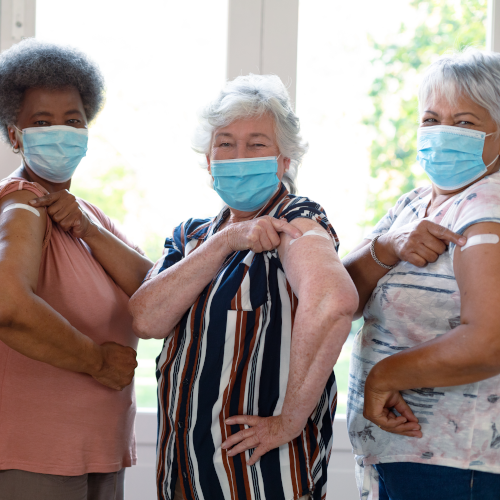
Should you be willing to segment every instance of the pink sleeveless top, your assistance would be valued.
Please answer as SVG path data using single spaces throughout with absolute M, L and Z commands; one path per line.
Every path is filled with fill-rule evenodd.
M 113 472 L 136 463 L 134 424 L 136 409 L 133 383 L 120 392 L 104 387 L 88 375 L 60 369 L 28 358 L 11 349 L 0 341 L 0 470 L 18 469 L 32 472 L 70 476 L 93 472 Z M 128 297 L 114 282 L 95 259 L 85 243 L 65 232 L 47 216 L 47 225 L 36 293 L 81 332 L 100 344 L 110 340 L 137 349 L 138 340 L 131 329 L 132 320 L 127 310 Z M 108 217 L 96 207 L 82 200 L 77 200 L 95 223 L 104 227 L 131 247 L 136 248 L 117 229 Z M 19 189 L 29 190 L 39 196 L 43 194 L 35 185 L 19 178 L 8 178 L 0 182 L 0 198 Z

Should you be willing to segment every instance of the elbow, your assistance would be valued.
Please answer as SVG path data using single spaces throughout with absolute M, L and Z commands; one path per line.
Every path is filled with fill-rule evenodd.
M 143 322 L 138 321 L 134 318 L 132 323 L 132 327 L 135 334 L 138 338 L 147 340 L 153 338 L 152 336 L 148 334 L 147 328 L 141 323 Z
M 138 301 L 135 295 L 129 300 L 128 306 L 128 310 L 132 318 L 132 327 L 134 332 L 136 336 L 142 339 L 150 339 L 151 337 L 146 320 L 146 316 L 143 312 L 143 309 L 139 306 Z
M 332 301 L 331 312 L 333 319 L 344 318 L 348 318 L 351 323 L 355 318 L 358 313 L 359 307 L 359 297 L 356 289 L 353 284 L 349 289 L 345 290 L 341 297 L 335 297 Z
M 165 338 L 166 336 L 153 327 L 154 323 L 151 319 L 147 311 L 140 303 L 140 300 L 134 295 L 130 300 L 128 304 L 128 310 L 132 317 L 132 328 L 137 337 L 143 339 L 150 339 L 154 338 L 159 339 Z
M 494 332 L 497 333 L 494 337 L 490 337 L 490 341 L 484 343 L 484 347 L 485 348 L 481 349 L 484 356 L 482 363 L 481 363 L 485 370 L 490 373 L 500 374 L 500 339 L 498 335 L 498 332 Z

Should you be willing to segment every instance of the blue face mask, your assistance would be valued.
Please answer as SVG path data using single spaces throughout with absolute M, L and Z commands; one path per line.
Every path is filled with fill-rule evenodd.
M 50 182 L 61 183 L 68 181 L 73 175 L 82 158 L 86 156 L 88 137 L 88 130 L 69 126 L 55 126 L 26 128 L 22 130 L 22 156 L 27 166 L 38 176 Z
M 484 143 L 486 136 L 485 132 L 461 128 L 454 126 L 438 125 L 418 128 L 417 139 L 417 160 L 425 171 L 434 185 L 444 190 L 453 190 L 461 188 L 470 184 L 482 176 L 497 159 L 486 166 L 482 158 Z
M 228 160 L 211 160 L 211 173 L 214 179 L 214 189 L 226 204 L 233 209 L 248 212 L 254 211 L 264 206 L 277 190 L 280 182 L 277 176 L 278 166 L 277 157 L 243 158 Z

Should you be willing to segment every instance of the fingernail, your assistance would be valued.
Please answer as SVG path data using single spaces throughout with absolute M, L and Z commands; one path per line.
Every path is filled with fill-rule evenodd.
M 466 242 L 467 241 L 465 237 L 461 237 L 462 238 L 459 238 L 458 242 L 460 243 L 458 244 L 464 245 Z
M 226 443 L 224 443 L 226 442 L 222 443 L 221 448 L 224 449 L 226 448 Z
M 37 203 L 35 200 L 29 200 L 29 204 L 34 205 Z

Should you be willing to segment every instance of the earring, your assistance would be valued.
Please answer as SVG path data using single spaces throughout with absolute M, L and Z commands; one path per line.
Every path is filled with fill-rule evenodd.
M 12 150 L 14 154 L 18 154 L 20 150 L 20 148 L 14 148 L 13 144 L 12 146 Z

